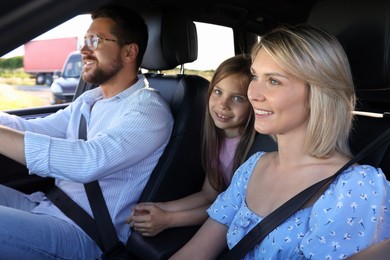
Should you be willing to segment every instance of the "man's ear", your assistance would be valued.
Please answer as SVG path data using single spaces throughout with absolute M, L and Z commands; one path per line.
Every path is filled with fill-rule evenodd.
M 130 43 L 132 44 L 126 44 L 123 49 L 124 51 L 124 60 L 127 62 L 135 62 L 137 58 L 139 51 L 138 45 L 134 43 Z

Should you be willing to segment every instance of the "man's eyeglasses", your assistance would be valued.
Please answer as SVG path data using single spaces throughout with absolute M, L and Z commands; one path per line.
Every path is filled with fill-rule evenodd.
M 103 40 L 107 41 L 116 42 L 119 44 L 120 44 L 120 41 L 114 39 L 110 39 L 97 36 L 99 35 L 94 34 L 89 36 L 84 37 L 84 43 L 88 48 L 90 50 L 96 50 L 98 47 L 100 42 Z

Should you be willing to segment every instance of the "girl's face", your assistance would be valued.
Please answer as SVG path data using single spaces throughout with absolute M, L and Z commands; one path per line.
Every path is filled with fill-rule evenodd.
M 253 77 L 248 89 L 248 97 L 253 107 L 255 114 L 255 130 L 263 134 L 282 135 L 292 131 L 306 131 L 308 120 L 309 109 L 308 100 L 308 87 L 305 82 L 290 74 L 277 64 L 273 58 L 261 47 L 254 60 L 251 69 Z
M 225 136 L 228 138 L 233 138 L 241 135 L 241 132 L 248 120 L 250 113 L 251 107 L 247 97 L 247 87 L 243 87 L 239 78 L 235 75 L 230 75 L 222 80 L 214 86 L 211 94 L 209 98 L 209 112 L 216 126 L 224 131 Z

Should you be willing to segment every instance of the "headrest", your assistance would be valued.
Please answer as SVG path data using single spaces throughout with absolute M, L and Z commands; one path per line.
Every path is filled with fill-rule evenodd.
M 390 88 L 390 1 L 386 0 L 320 0 L 313 8 L 308 18 L 308 22 L 321 27 L 336 36 L 346 51 L 351 67 L 355 85 L 357 90 L 380 89 Z
M 146 50 L 141 66 L 143 68 L 151 70 L 162 70 L 173 69 L 179 65 L 197 60 L 198 49 L 197 40 L 197 34 L 195 25 L 189 17 L 181 11 L 169 7 L 165 7 L 162 9 L 156 9 L 150 10 L 141 14 L 145 20 L 149 33 L 149 38 Z

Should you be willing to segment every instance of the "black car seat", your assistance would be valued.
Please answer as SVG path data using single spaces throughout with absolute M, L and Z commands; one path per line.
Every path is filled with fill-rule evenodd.
M 157 89 L 169 105 L 175 121 L 171 137 L 167 146 L 141 196 L 140 201 L 165 201 L 179 198 L 199 190 L 203 183 L 204 176 L 200 162 L 200 143 L 203 126 L 203 119 L 205 111 L 205 98 L 209 83 L 205 78 L 195 75 L 178 74 L 174 75 L 164 75 L 158 71 L 171 69 L 197 59 L 197 36 L 195 24 L 189 18 L 180 11 L 167 8 L 162 10 L 152 10 L 142 14 L 148 26 L 150 37 L 144 58 L 140 67 L 157 72 L 145 74 L 151 87 Z
M 175 121 L 171 138 L 165 150 L 153 172 L 138 202 L 155 201 L 168 201 L 183 197 L 200 190 L 204 180 L 204 173 L 202 169 L 200 159 L 201 139 L 205 109 L 205 100 L 209 82 L 201 76 L 181 74 L 175 75 L 163 75 L 160 71 L 172 69 L 182 64 L 196 60 L 197 56 L 197 36 L 195 24 L 182 11 L 168 8 L 150 10 L 142 14 L 148 27 L 149 35 L 148 45 L 142 63 L 141 67 L 156 72 L 145 74 L 151 87 L 157 89 L 169 104 Z M 145 238 L 133 230 L 126 247 L 134 254 L 133 258 L 148 259 L 163 259 L 192 236 L 196 229 L 191 227 L 168 230 L 153 238 Z M 177 246 L 176 242 L 181 242 Z
M 389 114 L 390 108 L 390 1 L 384 0 L 342 0 L 324 0 L 318 2 L 309 15 L 308 22 L 321 27 L 332 33 L 337 37 L 344 48 L 348 57 L 352 70 L 358 101 L 355 111 L 378 113 L 371 116 L 357 115 L 350 141 L 351 150 L 356 153 L 366 146 L 374 139 L 390 127 L 390 118 Z M 380 147 L 359 163 L 365 163 L 380 167 L 386 175 L 387 179 L 390 180 L 390 155 L 389 142 L 384 142 Z M 390 238 L 381 243 L 373 246 L 351 257 L 351 259 L 373 259 L 380 260 L 389 259 L 390 247 Z
M 369 116 L 357 115 L 351 136 L 350 145 L 353 152 L 358 152 L 376 137 L 390 127 L 390 117 L 385 113 L 390 111 L 390 1 L 382 0 L 346 0 L 342 1 L 334 0 L 321 0 L 315 5 L 308 18 L 308 22 L 321 27 L 336 36 L 346 51 L 351 67 L 358 99 L 356 111 L 374 112 L 385 116 L 380 118 Z M 389 180 L 390 176 L 390 154 L 389 143 L 384 143 L 381 147 L 360 162 L 381 167 Z

